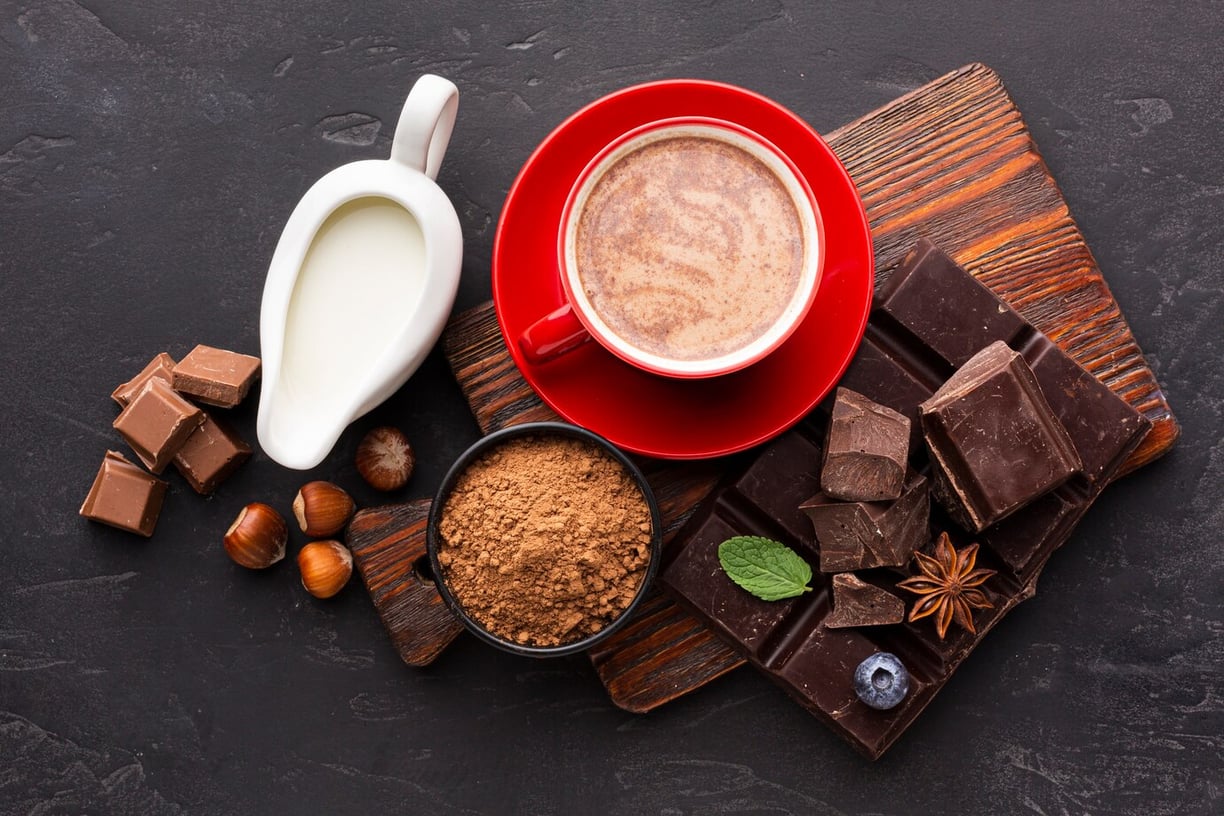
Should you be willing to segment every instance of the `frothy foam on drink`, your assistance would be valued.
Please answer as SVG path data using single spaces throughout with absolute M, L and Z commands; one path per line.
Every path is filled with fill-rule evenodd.
M 707 360 L 743 349 L 767 332 L 782 316 L 794 296 L 802 276 L 805 258 L 804 233 L 797 207 L 785 183 L 763 161 L 746 150 L 714 137 L 685 134 L 653 140 L 615 160 L 594 184 L 577 218 L 573 249 L 579 278 L 592 308 L 619 338 L 642 351 L 678 361 Z

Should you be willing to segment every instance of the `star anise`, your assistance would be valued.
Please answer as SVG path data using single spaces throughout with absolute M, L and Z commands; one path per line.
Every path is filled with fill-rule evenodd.
M 908 620 L 912 622 L 921 618 L 934 615 L 939 639 L 943 639 L 953 619 L 971 633 L 976 633 L 973 621 L 973 609 L 985 609 L 993 606 L 979 587 L 997 571 L 988 569 L 974 569 L 979 544 L 974 543 L 957 552 L 945 532 L 940 534 L 936 545 L 934 558 L 920 553 L 914 553 L 921 574 L 899 582 L 897 586 L 920 596 L 909 613 Z

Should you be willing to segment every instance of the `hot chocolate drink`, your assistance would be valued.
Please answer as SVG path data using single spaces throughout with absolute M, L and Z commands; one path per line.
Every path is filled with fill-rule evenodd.
M 793 190 L 764 159 L 731 141 L 697 130 L 661 131 L 630 143 L 628 150 L 613 154 L 588 185 L 585 197 L 580 197 L 570 222 L 571 260 L 592 311 L 625 343 L 649 354 L 677 361 L 709 360 L 744 349 L 775 326 L 791 306 L 804 275 L 808 240 Z

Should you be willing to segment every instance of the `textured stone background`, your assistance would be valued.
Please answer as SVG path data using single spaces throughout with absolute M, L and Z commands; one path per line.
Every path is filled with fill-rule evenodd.
M 1224 173 L 1219 130 L 1224 24 L 1219 3 L 797 2 L 427 2 L 0 0 L 0 475 L 0 520 L 0 813 L 804 813 L 1208 814 L 1224 812 L 1224 422 L 1224 244 Z M 328 604 L 306 597 L 288 564 L 262 575 L 238 570 L 219 551 L 220 536 L 242 503 L 260 496 L 286 507 L 301 478 L 259 456 L 209 501 L 195 496 L 176 475 L 156 538 L 147 542 L 81 521 L 75 513 L 106 447 L 117 447 L 108 392 L 161 349 L 180 355 L 200 341 L 257 353 L 261 281 L 283 221 L 311 180 L 344 161 L 385 156 L 403 95 L 422 71 L 441 72 L 461 87 L 461 117 L 439 180 L 458 208 L 467 240 L 460 308 L 487 299 L 492 239 L 504 194 L 532 147 L 577 106 L 639 80 L 688 75 L 730 81 L 770 95 L 827 131 L 938 75 L 975 59 L 995 67 L 1017 100 L 1185 429 L 1172 455 L 1110 489 L 1046 572 L 1039 595 L 1003 622 L 891 754 L 869 765 L 761 678 L 745 670 L 645 718 L 614 709 L 584 659 L 531 663 L 464 641 L 426 671 L 400 665 L 359 583 Z M 364 504 L 381 501 L 361 485 L 349 463 L 359 433 L 376 422 L 396 421 L 415 439 L 422 467 L 405 496 L 429 495 L 449 462 L 478 435 L 446 367 L 436 355 L 402 392 L 351 431 L 317 474 L 349 486 Z M 238 411 L 238 422 L 253 438 L 254 404 Z

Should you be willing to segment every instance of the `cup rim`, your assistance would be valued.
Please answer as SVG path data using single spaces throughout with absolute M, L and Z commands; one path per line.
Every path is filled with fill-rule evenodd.
M 541 658 L 566 656 L 587 650 L 610 636 L 627 624 L 648 593 L 658 572 L 662 555 L 662 517 L 658 503 L 644 474 L 628 455 L 602 436 L 579 426 L 564 422 L 544 421 L 512 425 L 486 435 L 466 449 L 448 469 L 434 497 L 427 517 L 426 550 L 436 589 L 447 606 L 469 632 L 485 643 L 505 651 L 522 656 Z M 467 612 L 448 587 L 443 569 L 438 559 L 440 539 L 439 525 L 444 506 L 457 480 L 470 464 L 487 451 L 511 439 L 531 435 L 561 435 L 592 442 L 610 454 L 624 467 L 641 491 L 650 513 L 652 532 L 649 548 L 650 557 L 635 596 L 620 614 L 599 631 L 579 640 L 554 646 L 527 646 L 503 639 L 489 631 Z
M 648 372 L 672 378 L 691 379 L 714 377 L 732 373 L 759 362 L 783 344 L 805 320 L 814 302 L 823 274 L 826 244 L 822 214 L 814 191 L 794 161 L 771 141 L 750 128 L 733 121 L 709 116 L 687 115 L 653 120 L 625 131 L 601 148 L 576 177 L 570 188 L 561 212 L 557 240 L 557 271 L 565 298 L 588 333 L 606 350 L 631 365 Z M 636 349 L 626 341 L 614 339 L 615 335 L 601 320 L 593 319 L 582 306 L 587 301 L 575 290 L 576 271 L 569 270 L 568 253 L 571 215 L 592 176 L 608 158 L 627 144 L 653 131 L 685 127 L 725 131 L 753 143 L 781 163 L 808 207 L 799 214 L 804 232 L 811 232 L 810 254 L 805 254 L 802 283 L 783 312 L 784 321 L 780 320 L 746 346 L 716 357 L 698 360 L 673 360 Z M 783 179 L 788 191 L 795 197 L 789 180 Z

